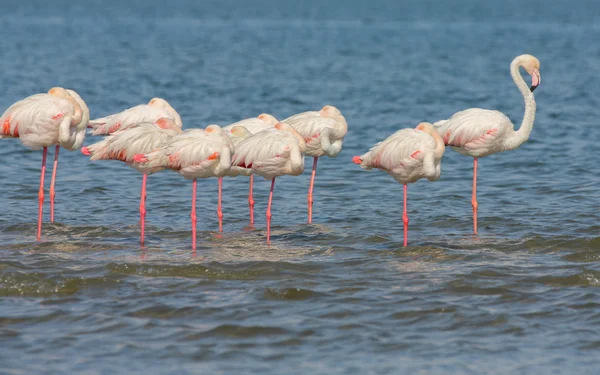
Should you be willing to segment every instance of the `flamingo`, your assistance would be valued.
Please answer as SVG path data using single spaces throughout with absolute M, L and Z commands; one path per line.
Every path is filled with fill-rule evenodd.
M 135 155 L 134 160 L 140 163 L 145 163 L 146 167 L 152 168 L 159 167 L 176 171 L 185 178 L 193 180 L 192 207 L 191 213 L 192 227 L 192 250 L 196 250 L 196 193 L 197 178 L 219 177 L 218 203 L 219 229 L 222 232 L 222 209 L 221 205 L 222 187 L 222 177 L 229 173 L 231 165 L 231 155 L 233 151 L 233 145 L 228 137 L 221 127 L 217 125 L 210 125 L 203 129 L 191 129 L 172 137 L 159 149 L 149 153 Z
M 276 118 L 269 114 L 263 113 L 256 117 L 243 120 L 237 122 L 224 127 L 223 128 L 231 138 L 234 145 L 249 135 L 255 134 L 263 130 L 274 127 L 278 122 Z M 255 203 L 253 199 L 253 184 L 254 176 L 250 174 L 250 180 L 248 200 L 250 215 L 250 225 L 254 224 L 254 205 Z M 233 135 L 233 129 L 237 127 L 237 132 L 241 134 L 239 136 Z
M 271 187 L 266 215 L 267 221 L 267 244 L 270 244 L 271 209 L 274 187 L 276 177 L 284 175 L 300 175 L 304 170 L 304 153 L 306 149 L 305 139 L 290 125 L 282 122 L 277 124 L 273 129 L 267 129 L 243 140 L 237 144 L 232 161 L 232 166 L 240 168 L 251 169 L 252 173 L 262 176 L 267 180 L 271 180 Z
M 517 87 L 523 96 L 525 103 L 525 113 L 519 130 L 515 131 L 514 126 L 508 117 L 499 111 L 473 108 L 458 112 L 448 119 L 433 123 L 445 143 L 460 153 L 474 158 L 473 187 L 472 194 L 473 222 L 474 233 L 477 234 L 477 219 L 478 203 L 476 199 L 476 187 L 478 159 L 495 153 L 515 149 L 528 140 L 533 127 L 536 109 L 536 104 L 533 92 L 541 82 L 540 70 L 540 62 L 535 56 L 525 54 L 515 57 L 510 66 L 510 73 Z M 518 70 L 523 67 L 532 78 L 532 83 L 529 87 Z
M 146 208 L 145 210 L 147 176 L 163 169 L 161 166 L 148 167 L 134 160 L 134 155 L 149 153 L 161 147 L 172 137 L 182 132 L 181 128 L 170 119 L 166 118 L 161 118 L 153 123 L 143 123 L 132 125 L 122 130 L 116 132 L 106 137 L 101 141 L 81 149 L 84 155 L 91 156 L 90 160 L 119 160 L 134 168 L 143 174 L 142 186 L 140 196 L 140 223 L 141 227 L 140 242 L 144 246 Z
M 130 108 L 118 113 L 102 118 L 95 119 L 90 121 L 88 127 L 93 129 L 93 135 L 106 135 L 140 123 L 152 123 L 161 118 L 166 118 L 172 120 L 180 128 L 182 128 L 182 122 L 180 116 L 170 104 L 166 100 L 159 98 L 152 98 L 148 104 L 143 104 Z
M 407 184 L 415 182 L 423 177 L 431 181 L 435 181 L 439 179 L 441 171 L 441 159 L 445 150 L 444 141 L 431 124 L 423 122 L 414 129 L 402 129 L 393 134 L 383 141 L 376 144 L 365 155 L 352 157 L 353 162 L 368 170 L 375 168 L 382 169 L 391 175 L 395 180 L 404 185 L 404 209 L 403 213 L 404 233 L 404 246 L 407 247 L 408 237 L 407 192 Z
M 313 111 L 296 114 L 282 121 L 288 124 L 294 128 L 304 137 L 306 144 L 306 155 L 312 156 L 314 159 L 308 195 L 308 224 L 312 223 L 313 190 L 316 173 L 318 158 L 324 155 L 331 157 L 336 157 L 342 149 L 343 139 L 347 132 L 347 123 L 344 117 L 336 107 L 330 105 L 326 105 L 319 111 Z
M 44 195 L 44 180 L 46 167 L 47 147 L 56 145 L 53 173 L 50 192 L 51 198 L 51 220 L 54 221 L 54 203 L 55 193 L 54 189 L 58 160 L 58 153 L 61 146 L 70 150 L 78 149 L 84 141 L 89 111 L 80 96 L 73 91 L 58 87 L 54 87 L 45 94 L 36 94 L 16 102 L 7 109 L 0 118 L 2 125 L 2 131 L 0 138 L 18 138 L 24 146 L 34 150 L 43 148 L 40 187 L 38 193 L 38 199 L 39 203 L 37 240 L 41 241 L 41 232 Z

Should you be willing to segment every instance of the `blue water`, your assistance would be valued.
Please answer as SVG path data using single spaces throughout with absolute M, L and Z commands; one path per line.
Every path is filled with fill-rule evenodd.
M 117 162 L 91 162 L 78 152 L 61 151 L 58 171 L 56 224 L 44 223 L 43 242 L 35 243 L 40 152 L 25 149 L 18 140 L 0 140 L 0 374 L 260 373 L 265 374 L 369 374 L 373 373 L 496 374 L 598 373 L 600 342 L 600 128 L 597 123 L 600 92 L 600 6 L 594 1 L 338 1 L 147 1 L 142 5 L 130 0 L 93 2 L 6 0 L 0 5 L 1 109 L 26 96 L 60 85 L 78 91 L 96 118 L 162 96 L 180 112 L 185 128 L 229 123 L 267 111 L 280 118 L 328 104 L 336 105 L 348 119 L 349 131 L 340 157 L 320 160 L 315 189 L 314 224 L 306 225 L 306 197 L 311 159 L 303 176 L 277 179 L 273 209 L 273 246 L 265 246 L 264 216 L 269 182 L 255 180 L 256 230 L 247 229 L 247 178 L 224 180 L 224 235 L 217 234 L 216 179 L 198 182 L 198 253 L 190 252 L 190 183 L 174 173 L 162 172 L 148 178 L 147 246 L 138 245 L 139 173 Z M 383 172 L 365 172 L 350 160 L 400 128 L 449 117 L 454 112 L 471 107 L 498 109 L 519 124 L 524 104 L 508 73 L 511 59 L 524 52 L 540 59 L 542 82 L 536 93 L 538 113 L 530 140 L 516 150 L 480 159 L 478 177 L 480 236 L 471 235 L 471 159 L 448 149 L 442 163 L 442 176 L 438 182 L 421 181 L 409 186 L 409 247 L 402 248 L 402 187 Z M 89 136 L 86 145 L 101 139 Z

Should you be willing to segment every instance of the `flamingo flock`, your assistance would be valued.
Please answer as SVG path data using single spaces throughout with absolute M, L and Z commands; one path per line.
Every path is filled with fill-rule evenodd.
M 174 171 L 192 182 L 191 220 L 192 224 L 192 248 L 196 250 L 196 203 L 197 179 L 216 177 L 218 181 L 218 204 L 219 232 L 223 227 L 222 196 L 222 178 L 229 176 L 250 176 L 248 199 L 250 224 L 254 224 L 253 179 L 255 174 L 272 181 L 266 214 L 267 223 L 266 242 L 270 244 L 271 209 L 276 178 L 285 175 L 297 176 L 303 173 L 305 156 L 314 157 L 308 192 L 308 223 L 312 222 L 314 184 L 318 159 L 323 156 L 336 157 L 341 152 L 348 125 L 344 116 L 335 106 L 327 105 L 320 110 L 300 113 L 279 121 L 267 112 L 223 127 L 212 124 L 203 129 L 182 129 L 182 121 L 176 110 L 164 99 L 154 98 L 147 104 L 142 104 L 105 117 L 91 120 L 88 106 L 74 90 L 55 87 L 45 93 L 32 95 L 13 104 L 0 117 L 1 129 L 0 138 L 18 138 L 25 146 L 34 150 L 42 149 L 42 164 L 40 177 L 37 240 L 41 239 L 44 196 L 44 182 L 48 147 L 55 146 L 54 165 L 50 187 L 50 221 L 54 222 L 55 184 L 60 146 L 72 151 L 78 149 L 92 160 L 119 160 L 143 174 L 140 198 L 140 243 L 144 245 L 147 176 L 166 169 Z M 534 122 L 536 107 L 533 91 L 541 83 L 539 59 L 527 54 L 515 57 L 510 66 L 510 73 L 525 102 L 525 115 L 518 131 L 505 115 L 497 111 L 474 108 L 455 113 L 448 119 L 432 123 L 422 122 L 415 128 L 401 129 L 375 145 L 365 154 L 353 157 L 352 161 L 367 170 L 375 168 L 383 170 L 404 186 L 404 208 L 403 212 L 404 246 L 408 243 L 407 185 L 423 178 L 436 182 L 441 174 L 441 161 L 447 146 L 474 159 L 472 203 L 474 233 L 477 234 L 477 212 L 476 187 L 478 158 L 517 148 L 529 138 Z M 87 146 L 82 146 L 88 127 L 94 135 L 105 135 L 103 140 Z M 532 77 L 531 87 L 527 85 L 520 72 L 521 67 Z

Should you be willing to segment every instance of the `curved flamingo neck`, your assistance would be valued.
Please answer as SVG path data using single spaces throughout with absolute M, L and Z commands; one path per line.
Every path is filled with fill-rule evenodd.
M 445 151 L 445 144 L 443 139 L 439 134 L 438 132 L 434 130 L 431 134 L 434 139 L 436 143 L 436 148 L 434 152 L 436 159 L 441 159 Z
M 522 144 L 527 141 L 532 130 L 535 118 L 536 106 L 534 95 L 523 78 L 519 70 L 523 63 L 521 59 L 517 58 L 512 62 L 510 67 L 511 75 L 517 87 L 523 96 L 525 104 L 525 112 L 519 129 L 512 134 L 505 142 L 505 149 L 509 150 L 517 148 Z

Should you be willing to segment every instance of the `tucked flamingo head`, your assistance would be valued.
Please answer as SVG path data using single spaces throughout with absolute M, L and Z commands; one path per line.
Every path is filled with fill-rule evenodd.
M 250 137 L 252 134 L 248 129 L 243 126 L 235 126 L 230 130 L 230 134 L 234 137 L 244 139 Z
M 283 122 L 280 122 L 275 125 L 275 128 L 281 131 L 283 131 L 288 132 L 294 135 L 298 140 L 300 150 L 303 154 L 306 150 L 306 143 L 304 139 L 293 127 L 288 124 Z
M 70 96 L 66 90 L 67 89 L 65 89 L 61 87 L 52 87 L 48 92 L 50 95 L 63 98 L 67 98 Z
M 341 111 L 339 111 L 336 107 L 329 105 L 325 105 L 320 111 L 323 116 L 330 117 L 341 116 Z
M 203 130 L 207 133 L 212 134 L 220 134 L 224 133 L 222 128 L 218 125 L 213 124 L 208 126 Z
M 156 98 L 152 98 L 149 102 L 148 105 L 152 107 L 164 109 L 172 118 L 179 128 L 182 128 L 182 122 L 180 117 L 176 110 L 165 100 L 164 99 L 155 97 Z
M 275 117 L 271 115 L 266 113 L 263 113 L 258 116 L 257 117 L 262 120 L 271 125 L 275 126 L 278 122 L 278 121 Z
M 538 87 L 541 82 L 541 78 L 539 70 L 540 68 L 540 63 L 538 59 L 534 56 L 529 54 L 523 54 L 514 59 L 519 61 L 519 65 L 523 67 L 532 78 L 532 83 L 530 89 L 531 93 Z
M 437 135 L 437 132 L 431 123 L 425 122 L 421 122 L 416 128 L 416 129 L 421 130 L 431 135 L 433 135 L 435 132 Z
M 425 132 L 433 137 L 436 143 L 436 147 L 435 152 L 436 157 L 441 158 L 444 153 L 445 149 L 445 144 L 442 138 L 432 124 L 427 122 L 422 122 L 414 129 L 420 130 Z
M 168 130 L 174 130 L 180 132 L 181 132 L 181 130 L 177 124 L 172 120 L 168 118 L 160 118 L 154 122 L 154 124 L 163 129 Z
M 170 107 L 169 103 L 165 100 L 164 99 L 155 97 L 156 98 L 152 98 L 149 102 L 148 105 L 153 107 L 162 108 Z
M 72 104 L 74 108 L 74 112 L 72 118 L 71 125 L 76 126 L 82 122 L 83 115 L 81 106 L 73 96 L 71 96 L 67 90 L 61 87 L 52 87 L 48 92 L 49 95 L 55 96 L 61 98 L 66 99 Z M 89 118 L 89 112 L 88 114 L 88 120 Z M 84 125 L 87 126 L 87 123 Z
M 72 98 L 73 97 L 80 107 L 82 111 L 82 119 L 78 126 L 78 129 L 81 130 L 84 128 L 86 128 L 90 118 L 90 112 L 88 107 L 79 94 L 75 92 L 76 91 L 70 89 L 66 89 L 66 90 Z

